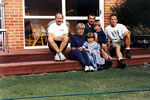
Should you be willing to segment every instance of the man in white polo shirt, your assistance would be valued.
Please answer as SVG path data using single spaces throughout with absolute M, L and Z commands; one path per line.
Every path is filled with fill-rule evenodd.
M 61 13 L 57 13 L 55 17 L 56 21 L 57 22 L 52 23 L 48 28 L 48 37 L 49 47 L 52 52 L 56 52 L 56 54 L 54 58 L 55 61 L 64 61 L 66 58 L 63 54 L 62 52 L 66 49 L 68 42 L 69 39 L 68 34 L 68 29 L 66 25 L 66 24 L 63 23 L 63 15 Z
M 129 30 L 122 24 L 118 24 L 118 20 L 116 15 L 111 15 L 110 18 L 110 25 L 106 27 L 105 32 L 108 38 L 108 46 L 112 47 L 116 49 L 116 54 L 118 58 L 119 66 L 120 68 L 124 68 L 126 67 L 126 63 L 124 62 L 122 58 L 123 58 L 121 51 L 122 41 L 123 40 L 125 40 L 126 52 L 126 56 L 127 58 L 131 58 L 130 49 L 130 34 L 131 34 Z

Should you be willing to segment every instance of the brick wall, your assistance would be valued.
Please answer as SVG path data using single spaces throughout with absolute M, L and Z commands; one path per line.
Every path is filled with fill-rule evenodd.
M 105 17 L 104 24 L 105 22 L 104 26 L 107 27 L 105 26 L 109 25 L 109 18 L 112 13 L 111 8 L 115 3 L 119 3 L 119 4 L 124 2 L 126 0 L 104 0 L 104 19 Z
M 22 49 L 24 49 L 24 35 L 23 20 L 23 5 L 22 0 L 5 0 L 5 15 L 6 27 L 8 35 L 8 46 L 9 50 Z

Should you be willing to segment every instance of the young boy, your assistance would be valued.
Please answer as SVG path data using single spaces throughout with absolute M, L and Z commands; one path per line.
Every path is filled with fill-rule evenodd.
M 104 58 L 106 61 L 106 66 L 108 67 L 112 67 L 112 64 L 111 57 L 107 48 L 107 41 L 106 36 L 103 30 L 102 30 L 100 22 L 98 22 L 98 21 L 94 23 L 94 29 L 96 34 L 97 32 L 97 42 L 100 44 L 101 48 L 101 53 Z

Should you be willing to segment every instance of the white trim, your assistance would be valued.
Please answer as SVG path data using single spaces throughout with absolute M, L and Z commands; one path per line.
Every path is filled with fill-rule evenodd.
M 24 14 L 24 18 L 27 19 L 55 19 L 55 16 L 25 16 Z
M 73 16 L 68 16 L 67 15 L 66 20 L 87 20 L 88 18 L 89 17 L 85 17 Z M 96 20 L 100 20 L 100 19 L 99 15 L 97 18 L 96 16 Z
M 0 32 L 6 32 L 8 30 L 6 29 L 0 29 Z
M 23 26 L 24 30 L 23 28 L 24 32 L 24 50 L 26 46 L 25 45 L 26 41 L 25 40 L 25 27 L 24 23 L 25 17 L 25 0 L 22 0 L 23 7 L 22 5 L 23 9 Z
M 41 48 L 45 49 L 43 48 L 48 48 L 48 46 L 25 46 L 24 50 L 25 49 L 43 49 Z
M 55 19 L 55 16 L 24 16 L 24 19 Z M 67 20 L 87 20 L 87 17 L 84 17 L 80 16 L 82 17 L 78 16 L 66 16 L 62 15 L 64 16 L 64 21 Z M 96 20 L 99 20 L 100 19 L 99 15 L 97 18 L 96 16 Z
M 62 13 L 64 17 L 63 21 L 64 19 L 64 23 L 66 23 L 66 1 L 64 0 L 62 0 Z
M 100 19 L 101 25 L 104 30 L 104 0 L 99 0 L 99 11 L 101 12 Z

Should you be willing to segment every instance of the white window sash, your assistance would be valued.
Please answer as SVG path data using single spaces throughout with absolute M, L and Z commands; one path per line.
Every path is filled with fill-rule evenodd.
M 64 17 L 64 22 L 66 22 L 68 20 L 87 20 L 87 16 L 66 16 L 66 0 L 62 0 L 62 13 Z M 96 20 L 100 20 L 102 26 L 104 29 L 104 0 L 99 0 L 99 11 L 102 12 L 98 15 L 100 16 L 96 16 Z M 23 9 L 23 15 L 24 19 L 55 19 L 55 16 L 31 16 L 33 15 L 29 16 L 26 16 L 25 13 L 25 0 L 23 0 L 23 6 L 24 4 Z M 35 47 L 29 46 L 25 46 L 25 45 L 24 43 L 24 48 L 27 49 L 36 49 L 45 48 L 49 48 L 46 46 L 33 46 Z

